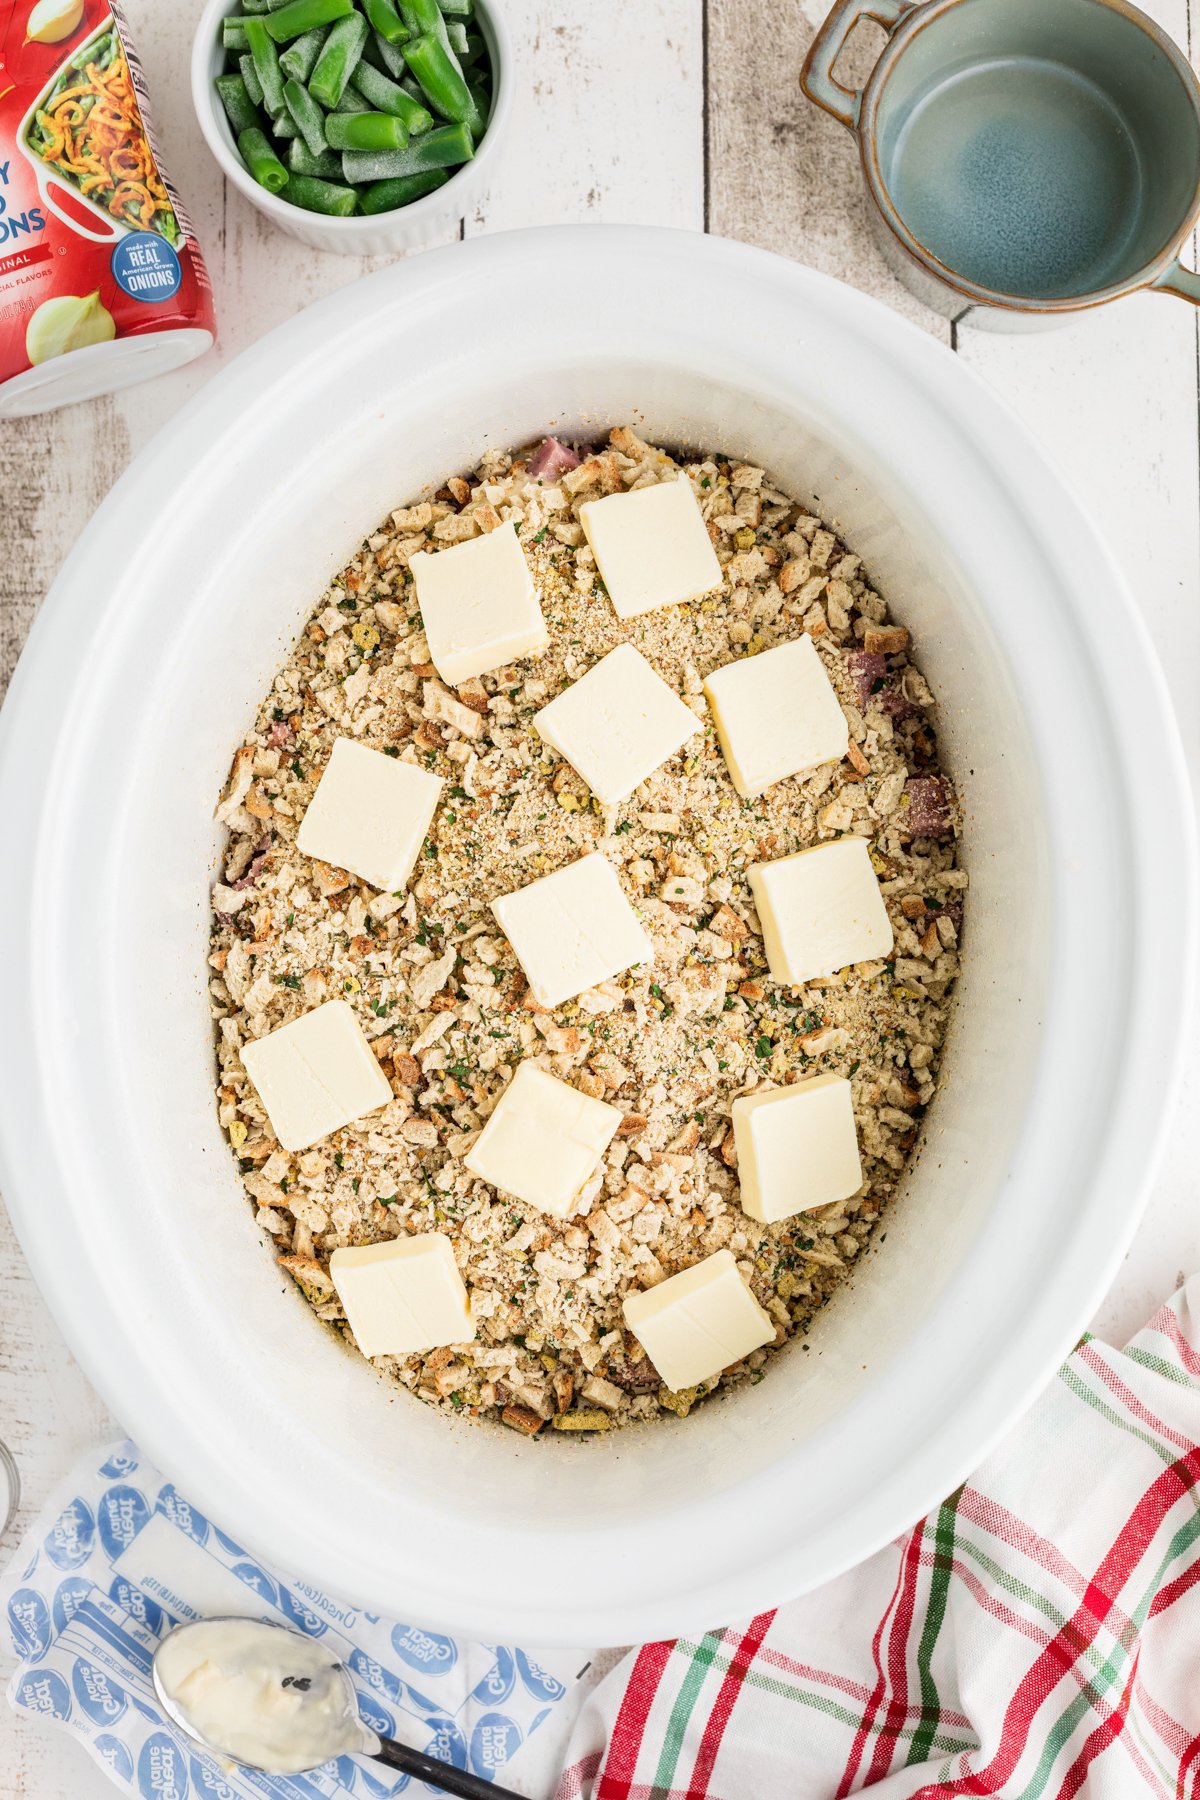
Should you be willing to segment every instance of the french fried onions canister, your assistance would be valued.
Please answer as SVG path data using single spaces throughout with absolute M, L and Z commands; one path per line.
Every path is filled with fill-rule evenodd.
M 145 87 L 123 15 L 113 0 L 0 0 L 0 418 L 49 411 L 166 372 L 202 354 L 215 341 L 211 288 L 192 226 L 155 150 Z

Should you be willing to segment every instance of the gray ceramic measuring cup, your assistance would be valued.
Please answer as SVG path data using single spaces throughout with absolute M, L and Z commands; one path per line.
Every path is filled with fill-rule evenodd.
M 1045 324 L 1144 288 L 1172 293 L 1200 305 L 1200 276 L 1182 267 L 1179 256 L 1200 214 L 1200 87 L 1184 55 L 1151 19 L 1122 0 L 839 0 L 814 38 L 800 79 L 804 93 L 856 135 L 880 245 L 894 271 L 923 301 L 951 317 L 1002 331 Z M 872 19 L 888 36 L 864 88 L 855 90 L 839 81 L 835 66 L 854 26 Z

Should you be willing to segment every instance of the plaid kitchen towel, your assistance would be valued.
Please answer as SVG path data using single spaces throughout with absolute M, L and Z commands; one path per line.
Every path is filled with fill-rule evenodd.
M 955 1795 L 1104 1800 L 1200 1795 L 1200 1283 L 1189 1282 L 1122 1352 L 1087 1338 L 1069 1359 L 1048 1391 L 969 1482 L 887 1550 L 810 1596 L 698 1639 L 648 1645 L 625 1659 L 591 1695 L 577 1723 L 556 1800 L 832 1800 L 868 1790 L 886 1800 Z

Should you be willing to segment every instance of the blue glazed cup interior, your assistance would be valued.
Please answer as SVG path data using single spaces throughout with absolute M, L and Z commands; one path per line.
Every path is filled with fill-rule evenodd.
M 875 115 L 875 151 L 882 184 L 908 234 L 949 271 L 993 293 L 1028 300 L 1072 300 L 1129 282 L 1175 247 L 1186 226 L 1200 183 L 1200 91 L 1157 40 L 1123 9 L 1087 0 L 963 0 L 929 18 L 897 51 L 880 90 Z

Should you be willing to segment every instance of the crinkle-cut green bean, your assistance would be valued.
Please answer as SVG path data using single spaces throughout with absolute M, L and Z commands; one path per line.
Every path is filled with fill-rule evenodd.
M 297 138 L 288 145 L 286 158 L 288 169 L 294 174 L 331 180 L 341 184 L 342 172 L 340 155 L 328 148 L 315 157 L 301 138 Z
M 394 45 L 404 42 L 410 34 L 408 28 L 400 17 L 393 0 L 362 0 L 363 8 L 373 30 L 387 42 Z
M 400 151 L 408 145 L 409 131 L 399 118 L 391 114 L 372 111 L 364 113 L 330 113 L 325 120 L 325 136 L 331 148 L 344 151 Z
M 472 103 L 466 82 L 454 62 L 448 49 L 434 36 L 426 34 L 412 39 L 402 47 L 404 57 L 433 108 L 449 121 L 458 122 L 467 120 L 472 112 Z
M 290 175 L 281 195 L 282 198 L 306 210 L 331 216 L 348 217 L 357 211 L 358 197 L 353 187 L 301 175 Z
M 473 106 L 473 115 L 467 122 L 476 143 L 483 136 L 490 118 L 491 102 L 491 91 L 483 82 L 473 82 L 468 84 Z
M 263 102 L 272 114 L 284 109 L 284 78 L 279 65 L 277 46 L 269 34 L 266 21 L 256 17 L 247 17 L 244 28 L 256 75 L 263 93 Z
M 244 20 L 240 17 L 231 17 L 222 21 L 221 35 L 223 48 L 227 50 L 240 51 L 248 48 L 244 28 Z
M 440 42 L 456 68 L 457 62 L 454 53 L 450 48 L 445 17 L 439 7 L 436 0 L 396 0 L 402 18 L 412 37 L 430 35 Z
M 320 26 L 329 24 L 354 12 L 354 0 L 287 0 L 287 3 L 267 15 L 264 22 L 272 38 L 277 42 L 288 41 Z
M 238 57 L 238 68 L 244 85 L 253 105 L 257 107 L 264 105 L 264 94 L 255 67 L 253 58 L 248 52 Z
M 445 41 L 446 19 L 436 0 L 395 0 L 412 36 L 431 34 Z
M 373 67 L 390 78 L 397 79 L 407 71 L 399 47 L 390 43 L 373 30 L 364 49 L 362 63 Z
M 396 0 L 397 8 L 410 34 L 414 36 L 424 34 L 436 29 L 433 16 L 438 10 L 435 0 Z
M 414 100 L 396 83 L 363 59 L 351 79 L 351 86 L 377 111 L 393 114 L 404 122 L 411 137 L 433 128 L 433 117 L 424 105 Z
M 370 29 L 363 15 L 356 12 L 332 25 L 308 84 L 310 95 L 325 109 L 331 111 L 336 109 L 347 84 L 359 61 Z
M 288 181 L 288 171 L 278 157 L 260 127 L 254 126 L 240 132 L 238 139 L 238 149 L 252 177 L 271 194 L 278 194 Z
M 240 74 L 228 73 L 218 77 L 215 84 L 235 138 L 243 131 L 261 125 L 260 116 Z
M 284 92 L 286 106 L 310 151 L 315 155 L 328 146 L 325 128 L 325 115 L 302 84 L 290 79 L 285 83 Z
M 360 210 L 369 215 L 390 211 L 406 205 L 445 184 L 449 177 L 447 169 L 434 169 L 409 176 L 377 181 L 367 188 L 360 196 Z
M 285 77 L 303 82 L 307 81 L 318 58 L 330 28 L 318 27 L 293 40 L 280 55 L 280 67 Z
M 404 62 L 399 44 L 390 42 L 377 32 L 373 32 L 371 39 L 364 52 L 364 58 L 369 60 L 371 64 L 394 79 L 399 80 L 407 73 L 407 66 Z
M 436 168 L 451 167 L 470 160 L 475 151 L 470 130 L 463 124 L 446 124 L 412 140 L 405 150 L 369 153 L 348 151 L 342 157 L 344 179 L 350 183 L 368 183 L 408 176 Z

